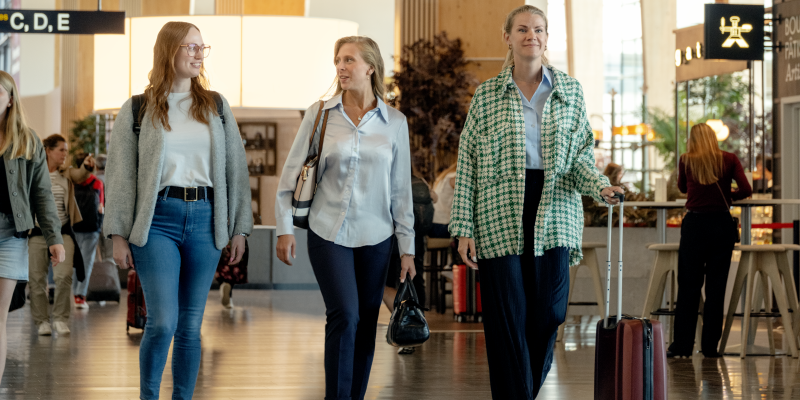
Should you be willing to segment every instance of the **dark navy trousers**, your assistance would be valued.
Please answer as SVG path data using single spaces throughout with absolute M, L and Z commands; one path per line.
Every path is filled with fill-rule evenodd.
M 364 398 L 374 355 L 377 324 L 392 247 L 392 239 L 388 238 L 379 244 L 354 248 L 344 247 L 321 238 L 311 230 L 308 230 L 308 249 L 311 263 L 326 306 L 325 366 L 326 400 L 360 400 Z
M 480 285 L 492 397 L 496 400 L 526 400 L 536 398 L 552 364 L 553 352 L 558 326 L 565 321 L 569 286 L 569 248 L 561 247 L 546 250 L 543 256 L 534 257 L 534 226 L 543 188 L 543 170 L 527 170 L 523 214 L 523 234 L 525 241 L 522 255 L 512 255 L 479 260 Z

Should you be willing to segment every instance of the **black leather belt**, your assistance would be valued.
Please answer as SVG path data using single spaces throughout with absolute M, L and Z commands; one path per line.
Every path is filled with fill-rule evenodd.
M 163 196 L 168 189 L 167 197 L 175 198 L 190 202 L 207 199 L 212 201 L 214 198 L 212 187 L 173 187 L 171 186 L 158 192 L 158 196 Z

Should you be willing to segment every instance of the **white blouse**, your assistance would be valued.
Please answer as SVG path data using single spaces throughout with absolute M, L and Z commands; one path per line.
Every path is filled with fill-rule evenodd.
M 193 119 L 189 112 L 192 102 L 189 91 L 185 93 L 169 93 L 168 98 L 169 109 L 168 114 L 171 131 L 163 131 L 165 154 L 159 190 L 163 189 L 168 186 L 185 187 L 198 187 L 203 186 L 212 187 L 211 165 L 211 134 L 209 126 Z

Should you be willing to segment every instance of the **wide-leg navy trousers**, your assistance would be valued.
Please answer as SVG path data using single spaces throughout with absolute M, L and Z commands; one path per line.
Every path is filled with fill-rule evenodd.
M 481 296 L 492 396 L 496 400 L 535 399 L 552 365 L 553 351 L 558 326 L 565 321 L 569 286 L 569 249 L 564 246 L 546 250 L 543 256 L 534 257 L 534 226 L 543 188 L 544 175 L 542 170 L 527 170 L 523 214 L 523 230 L 525 241 L 522 255 L 511 255 L 488 259 L 480 259 L 478 263 L 481 280 Z

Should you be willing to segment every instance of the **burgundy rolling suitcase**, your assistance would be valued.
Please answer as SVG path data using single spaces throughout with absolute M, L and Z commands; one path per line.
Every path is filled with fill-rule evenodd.
M 618 282 L 617 315 L 608 317 L 609 311 L 611 260 L 611 242 L 613 206 L 609 206 L 608 227 L 607 288 L 605 310 L 606 319 L 598 322 L 596 333 L 595 375 L 594 400 L 667 400 L 666 381 L 666 355 L 661 325 L 659 321 L 623 315 L 621 311 L 622 275 L 623 270 L 622 253 L 623 208 L 624 196 L 619 194 L 620 204 Z
M 454 317 L 457 322 L 468 322 L 475 321 L 480 322 L 482 315 L 482 307 L 480 293 L 480 284 L 478 276 L 478 271 L 470 268 L 463 264 L 453 265 L 453 282 L 452 289 Z
M 144 329 L 145 327 L 147 316 L 145 301 L 141 285 L 141 283 L 135 270 L 129 270 L 127 286 L 128 294 L 127 303 L 128 307 L 127 312 L 127 324 L 126 331 L 129 331 L 130 327 L 133 327 L 139 329 Z

